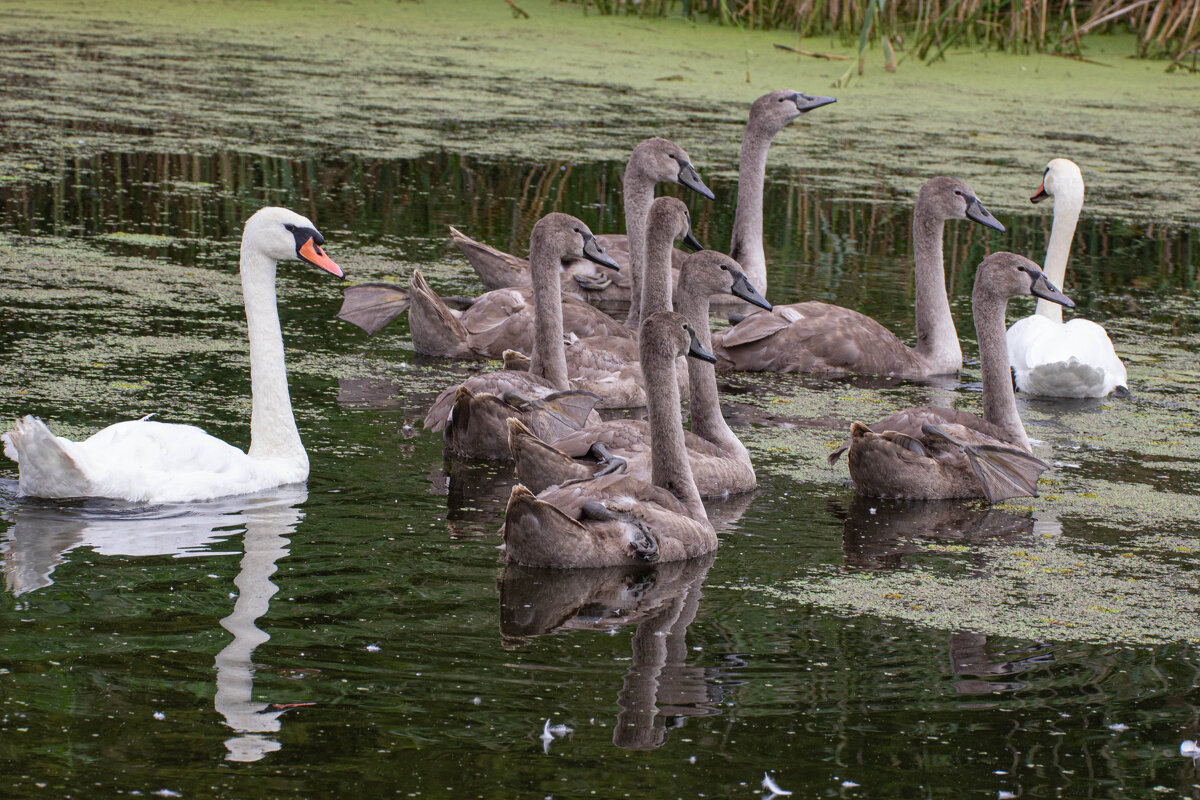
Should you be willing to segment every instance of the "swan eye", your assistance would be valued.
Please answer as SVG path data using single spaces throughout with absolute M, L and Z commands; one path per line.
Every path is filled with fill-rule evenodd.
M 729 270 L 729 266 L 725 264 L 721 264 L 720 267 L 723 271 L 727 271 Z
M 286 223 L 284 226 L 286 231 L 293 232 L 296 230 L 296 226 L 290 223 Z
M 964 196 L 962 191 L 958 189 L 954 190 L 954 194 L 961 197 Z

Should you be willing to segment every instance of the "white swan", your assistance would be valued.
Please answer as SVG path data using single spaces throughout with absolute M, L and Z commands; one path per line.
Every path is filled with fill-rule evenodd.
M 1017 389 L 1028 394 L 1059 397 L 1103 397 L 1116 390 L 1122 394 L 1127 392 L 1127 372 L 1104 328 L 1093 322 L 1076 317 L 1063 324 L 1062 306 L 1039 299 L 1035 314 L 1017 321 L 1009 329 L 1006 337 L 1009 361 L 1014 371 Z M 1054 198 L 1053 221 L 1043 272 L 1054 285 L 1063 285 L 1071 244 L 1084 197 L 1084 183 L 1078 166 L 1072 160 L 1057 158 L 1050 161 L 1045 171 L 1041 188 L 1031 199 L 1036 204 L 1050 195 Z
M 276 261 L 297 258 L 342 278 L 344 272 L 321 249 L 324 239 L 308 219 L 281 207 L 258 210 L 246 223 L 242 238 L 240 264 L 250 349 L 252 406 L 250 448 L 248 454 L 192 426 L 140 420 L 116 423 L 77 443 L 52 434 L 40 420 L 27 415 L 2 436 L 6 456 L 19 463 L 19 488 L 23 495 L 54 499 L 100 497 L 140 503 L 186 502 L 247 493 L 307 480 L 309 464 L 291 409 L 275 290 Z

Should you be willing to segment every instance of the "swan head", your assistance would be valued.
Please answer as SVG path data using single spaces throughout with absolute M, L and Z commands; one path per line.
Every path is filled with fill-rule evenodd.
M 716 363 L 716 357 L 701 344 L 694 328 L 682 314 L 676 312 L 664 311 L 649 316 L 642 322 L 639 332 L 639 352 L 643 363 L 654 363 L 654 356 L 667 360 L 672 360 L 681 356 L 686 356 L 710 363 Z
M 641 142 L 634 149 L 629 160 L 626 172 L 627 176 L 632 174 L 654 183 L 667 182 L 680 184 L 711 200 L 716 197 L 703 182 L 686 152 L 674 142 L 658 137 L 652 137 Z
M 1038 190 L 1030 199 L 1035 204 L 1051 196 L 1055 198 L 1056 204 L 1063 200 L 1070 200 L 1082 207 L 1084 192 L 1084 184 L 1081 172 L 1077 164 L 1069 159 L 1055 158 L 1048 163 L 1044 171 L 1042 183 Z
M 776 90 L 757 98 L 751 106 L 749 126 L 764 130 L 773 136 L 793 121 L 814 109 L 836 102 L 836 98 L 824 96 L 815 96 L 793 90 Z
M 1014 253 L 1001 251 L 989 255 L 980 265 L 976 273 L 974 297 L 984 296 L 1006 302 L 1008 298 L 1031 295 L 1072 309 L 1075 304 L 1050 281 L 1036 264 L 1027 258 Z
M 586 259 L 612 270 L 619 271 L 620 267 L 606 252 L 586 225 L 574 216 L 559 212 L 553 212 L 544 216 L 535 224 L 531 234 L 530 253 L 541 252 L 549 252 L 564 262 Z
M 647 232 L 652 231 L 665 230 L 670 232 L 671 241 L 681 241 L 694 252 L 704 249 L 692 232 L 690 214 L 685 204 L 678 199 L 664 196 L 654 199 L 647 217 Z
M 1003 233 L 1005 228 L 983 205 L 969 186 L 956 178 L 939 176 L 930 179 L 921 187 L 917 203 L 936 217 L 942 220 L 955 219 L 968 219 Z
M 679 282 L 681 293 L 687 286 L 687 291 L 705 295 L 730 294 L 766 310 L 771 310 L 772 306 L 750 282 L 738 262 L 725 254 L 710 250 L 702 250 L 688 256 L 682 264 Z
M 323 251 L 324 238 L 309 219 L 288 209 L 277 207 L 265 207 L 253 214 L 245 224 L 242 240 L 242 249 L 256 251 L 274 261 L 299 260 L 313 265 L 340 278 L 344 278 L 344 271 Z

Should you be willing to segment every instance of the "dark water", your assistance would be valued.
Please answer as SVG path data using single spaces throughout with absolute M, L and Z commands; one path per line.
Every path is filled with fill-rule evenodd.
M 775 451 L 759 460 L 760 490 L 709 508 L 723 536 L 716 558 L 643 570 L 560 572 L 504 567 L 494 549 L 512 476 L 503 468 L 443 463 L 438 437 L 413 429 L 431 395 L 464 367 L 413 359 L 403 324 L 371 340 L 333 320 L 339 287 L 307 272 L 281 269 L 281 296 L 294 402 L 314 468 L 307 486 L 212 503 L 138 510 L 88 503 L 64 506 L 17 499 L 13 465 L 0 465 L 0 548 L 8 593 L 0 603 L 0 766 L 11 797 L 111 797 L 120 794 L 228 798 L 366 795 L 440 797 L 756 797 L 765 771 L 797 797 L 1200 797 L 1200 768 L 1178 748 L 1200 734 L 1197 643 L 1143 635 L 1024 638 L 776 599 L 756 591 L 805 574 L 902 575 L 936 559 L 929 545 L 963 548 L 944 571 L 970 593 L 999 546 L 1037 546 L 1041 539 L 1120 542 L 1157 528 L 964 504 L 896 505 L 855 500 L 841 471 L 804 484 L 788 468 L 801 454 Z M 353 279 L 404 278 L 413 265 L 436 271 L 435 284 L 464 294 L 479 286 L 447 251 L 447 223 L 521 253 L 533 220 L 552 208 L 577 214 L 596 230 L 619 230 L 619 164 L 486 164 L 443 153 L 412 162 L 280 161 L 239 154 L 114 153 L 60 164 L 56 182 L 0 185 L 3 276 L 0 351 L 6 370 L 0 417 L 29 412 L 88 429 L 155 410 L 245 445 L 248 389 L 237 293 L 205 293 L 233 282 L 240 223 L 262 203 L 285 205 L 313 217 Z M 1073 297 L 1129 347 L 1137 414 L 1190 403 L 1198 232 L 1084 217 L 1071 276 Z M 911 279 L 906 198 L 847 204 L 785 172 L 773 173 L 767 199 L 772 301 L 816 297 L 863 309 L 901 331 L 911 331 Z M 1042 211 L 1011 220 L 1005 237 L 951 224 L 946 254 L 959 329 L 971 340 L 967 301 L 974 266 L 989 247 L 1041 253 L 1050 220 Z M 1184 429 L 1173 465 L 1100 445 L 1064 456 L 1067 476 L 1145 470 L 1121 480 L 1194 494 L 1193 434 Z M 754 446 L 777 424 L 748 401 L 773 389 L 770 380 L 731 379 L 738 431 Z M 718 247 L 728 239 L 734 208 L 690 200 L 700 240 Z M 785 386 L 829 401 L 817 416 L 839 419 L 838 398 L 856 383 L 790 382 Z M 888 402 L 925 387 L 862 389 Z M 1104 419 L 1102 406 L 1081 404 L 1069 419 Z M 1170 385 L 1149 380 L 1161 366 L 1184 375 Z M 1171 614 L 1197 615 L 1198 592 Z M 837 439 L 843 423 L 810 422 Z M 1177 569 L 1195 570 L 1195 556 L 1176 556 Z M 1194 525 L 1165 526 L 1195 541 Z M 169 239 L 105 238 L 116 231 Z M 1057 422 L 1030 431 L 1054 440 Z M 197 343 L 193 350 L 171 350 L 175 338 Z M 710 180 L 721 199 L 734 187 Z M 204 349 L 224 337 L 230 349 Z

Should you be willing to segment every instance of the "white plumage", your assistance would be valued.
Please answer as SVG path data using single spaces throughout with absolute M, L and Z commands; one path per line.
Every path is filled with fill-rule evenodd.
M 1013 324 L 1007 334 L 1007 348 L 1017 387 L 1022 392 L 1034 395 L 1062 397 L 1103 397 L 1127 384 L 1127 372 L 1104 328 L 1093 322 L 1077 318 L 1063 323 L 1061 306 L 1039 300 L 1036 313 Z M 1031 198 L 1035 203 L 1048 196 L 1054 197 L 1054 219 L 1046 256 L 1044 272 L 1050 281 L 1061 288 L 1063 284 L 1072 240 L 1084 197 L 1084 185 L 1078 166 L 1068 159 L 1053 159 L 1047 166 L 1041 189 Z
M 248 454 L 192 426 L 153 421 L 146 418 L 114 424 L 78 443 L 55 435 L 38 419 L 27 415 L 3 436 L 4 454 L 19 464 L 19 487 L 22 494 L 52 499 L 99 497 L 142 503 L 186 502 L 261 491 L 272 487 L 306 481 L 310 465 L 295 425 L 288 393 L 282 338 L 276 305 L 275 276 L 277 260 L 301 259 L 342 278 L 342 270 L 320 249 L 323 239 L 308 219 L 283 208 L 264 208 L 247 220 L 241 246 L 241 272 L 250 346 L 252 394 L 251 445 Z
M 1014 369 L 1019 390 L 1028 394 L 1058 397 L 1104 397 L 1118 387 L 1126 387 L 1127 373 L 1104 328 L 1093 321 L 1076 318 L 1063 323 L 1037 314 L 1014 322 L 1007 333 L 1007 341 L 1010 363 Z

